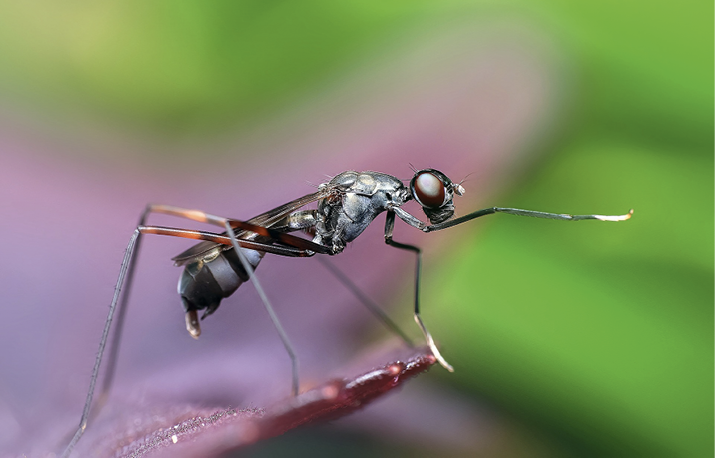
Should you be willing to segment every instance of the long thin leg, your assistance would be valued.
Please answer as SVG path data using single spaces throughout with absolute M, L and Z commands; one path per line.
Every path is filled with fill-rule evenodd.
M 111 303 L 99 345 L 82 414 L 79 425 L 70 442 L 61 455 L 62 458 L 67 458 L 86 429 L 90 416 L 92 402 L 101 364 L 112 323 L 122 290 L 126 282 L 129 268 L 132 264 L 134 254 L 139 245 L 140 235 L 145 234 L 164 235 L 199 240 L 211 241 L 233 246 L 243 259 L 242 253 L 238 246 L 265 251 L 275 248 L 279 248 L 280 253 L 289 256 L 305 256 L 310 255 L 306 251 L 287 247 L 275 247 L 257 242 L 242 240 L 238 241 L 235 237 L 227 237 L 217 234 L 207 232 L 154 226 L 139 226 L 135 230 L 127 246 L 115 289 L 114 295 Z M 296 362 L 294 364 L 294 393 L 297 379 Z M 124 306 L 126 301 L 122 300 L 120 305 Z M 103 384 L 111 387 L 111 382 Z M 295 358 L 291 351 L 291 359 Z M 114 369 L 112 369 L 110 375 L 113 375 Z M 255 277 L 249 272 L 254 281 Z M 103 391 L 102 396 L 107 396 Z
M 497 213 L 503 213 L 522 216 L 569 221 L 592 220 L 608 221 L 615 222 L 628 220 L 633 214 L 632 208 L 627 214 L 614 216 L 602 215 L 575 215 L 551 213 L 511 208 L 493 207 L 473 212 L 469 214 L 440 223 L 432 225 L 428 225 L 404 210 L 398 207 L 393 207 L 389 209 L 394 211 L 397 216 L 408 224 L 425 232 L 430 232 L 445 229 L 471 220 L 486 215 Z
M 632 208 L 627 214 L 614 216 L 604 215 L 581 215 L 559 214 L 511 208 L 493 207 L 486 209 L 477 211 L 470 214 L 434 225 L 428 226 L 426 232 L 434 231 L 444 229 L 488 214 L 499 213 L 503 213 L 522 216 L 569 221 L 591 220 L 608 221 L 615 222 L 628 220 L 633 214 Z
M 255 274 L 253 268 L 240 249 L 232 227 L 230 221 L 226 220 L 225 226 L 233 244 L 235 250 L 245 270 L 262 300 L 263 304 L 273 323 L 288 354 L 291 361 L 292 373 L 292 392 L 295 397 L 299 392 L 298 363 L 298 358 L 283 328 Z
M 135 255 L 131 259 L 128 266 L 124 288 L 124 292 L 119 303 L 115 327 L 107 358 L 105 374 L 101 388 L 94 407 L 91 412 L 92 416 L 97 415 L 106 402 L 113 383 L 116 370 L 117 359 L 121 342 L 125 320 L 129 297 L 132 290 L 135 269 L 140 251 L 141 243 L 143 238 L 139 236 L 136 241 L 134 249 Z M 151 209 L 148 205 L 140 216 L 137 227 L 144 226 Z
M 347 289 L 351 291 L 368 310 L 392 332 L 401 338 L 407 346 L 414 347 L 413 342 L 400 328 L 378 305 L 362 292 L 360 288 L 354 283 L 350 279 L 347 275 L 338 269 L 334 264 L 324 257 L 318 256 L 318 261 L 325 266 L 327 270 L 335 276 Z
M 128 268 L 130 264 L 140 233 L 139 229 L 135 229 L 126 249 L 113 297 L 100 341 L 99 347 L 91 375 L 89 387 L 79 426 L 74 435 L 61 456 L 63 458 L 68 457 L 77 442 L 81 437 L 87 427 L 93 396 L 106 343 L 114 314 Z
M 415 296 L 414 309 L 414 318 L 422 331 L 429 347 L 435 357 L 442 366 L 450 372 L 454 371 L 453 367 L 444 359 L 436 346 L 432 337 L 421 318 L 420 314 L 419 301 L 421 270 L 421 249 L 413 245 L 405 244 L 397 242 L 392 239 L 393 229 L 394 231 L 395 212 L 388 210 L 386 219 L 385 232 L 385 242 L 394 247 L 414 252 L 416 256 L 415 283 L 414 298 Z

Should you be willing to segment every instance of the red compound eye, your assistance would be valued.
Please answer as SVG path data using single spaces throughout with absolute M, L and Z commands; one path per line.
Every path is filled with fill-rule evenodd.
M 413 178 L 412 186 L 416 200 L 424 207 L 433 208 L 439 208 L 445 203 L 446 191 L 444 182 L 437 176 L 429 172 L 422 172 Z

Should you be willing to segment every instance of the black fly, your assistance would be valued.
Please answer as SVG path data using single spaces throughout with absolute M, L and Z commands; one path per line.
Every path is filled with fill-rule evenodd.
M 320 185 L 315 193 L 309 194 L 245 221 L 211 215 L 204 212 L 163 205 L 147 205 L 127 247 L 99 346 L 79 427 L 61 456 L 67 457 L 87 427 L 100 366 L 115 311 L 119 309 L 118 322 L 106 377 L 99 400 L 100 408 L 106 398 L 112 379 L 126 300 L 132 281 L 135 265 L 133 255 L 139 247 L 142 234 L 164 235 L 199 240 L 200 242 L 174 258 L 176 265 L 185 266 L 177 288 L 185 311 L 186 327 L 191 337 L 198 338 L 201 332 L 198 312 L 202 311 L 202 319 L 216 311 L 222 299 L 234 293 L 240 285 L 250 279 L 254 284 L 278 332 L 292 363 L 292 393 L 297 396 L 299 388 L 297 356 L 254 272 L 265 254 L 302 257 L 340 254 L 347 244 L 357 238 L 380 213 L 387 212 L 384 235 L 386 244 L 416 253 L 414 317 L 436 359 L 446 370 L 453 370 L 438 350 L 419 313 L 419 292 L 421 257 L 421 248 L 392 240 L 396 217 L 425 233 L 448 228 L 485 215 L 500 213 L 570 221 L 590 219 L 605 221 L 621 221 L 629 219 L 633 212 L 618 216 L 557 214 L 509 208 L 492 207 L 454 218 L 453 197 L 464 194 L 464 188 L 437 170 L 425 169 L 416 172 L 408 186 L 392 175 L 369 171 L 361 172 L 347 171 Z M 215 225 L 226 231 L 222 233 L 144 225 L 149 213 L 161 213 Z M 408 339 L 386 315 L 359 292 L 345 275 L 334 271 L 342 282 L 356 293 L 361 301 L 389 327 L 409 343 Z M 420 204 L 431 224 L 426 223 L 402 209 L 402 205 L 413 199 Z M 314 236 L 311 241 L 291 234 L 295 231 L 304 231 Z M 317 210 L 300 210 L 304 206 L 317 201 Z M 126 286 L 127 291 L 120 302 L 120 290 Z

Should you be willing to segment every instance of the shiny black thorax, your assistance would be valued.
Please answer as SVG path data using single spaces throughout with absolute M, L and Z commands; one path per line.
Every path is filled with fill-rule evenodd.
M 376 172 L 359 172 L 347 171 L 333 178 L 326 186 L 330 186 L 333 190 L 333 196 L 321 200 L 318 205 L 318 220 L 316 226 L 316 235 L 313 241 L 326 245 L 331 246 L 336 254 L 341 252 L 347 244 L 357 238 L 378 215 L 387 209 L 388 204 L 399 206 L 411 198 L 409 191 L 400 180 L 390 175 Z

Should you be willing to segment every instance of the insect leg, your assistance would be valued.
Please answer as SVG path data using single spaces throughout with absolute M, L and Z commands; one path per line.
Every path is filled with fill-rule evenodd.
M 425 232 L 430 232 L 445 229 L 471 220 L 483 216 L 498 213 L 503 213 L 522 216 L 569 221 L 576 221 L 593 219 L 594 220 L 615 222 L 629 220 L 633 213 L 632 208 L 627 214 L 614 216 L 606 215 L 580 215 L 560 214 L 512 208 L 492 207 L 476 211 L 458 218 L 451 219 L 434 225 L 428 225 L 406 211 L 398 207 L 392 207 L 391 209 L 401 219 L 408 224 Z
M 326 268 L 332 274 L 349 290 L 353 293 L 364 306 L 380 321 L 392 332 L 401 338 L 407 346 L 414 347 L 413 342 L 400 328 L 378 305 L 362 292 L 360 288 L 354 283 L 350 279 L 347 275 L 338 269 L 334 264 L 324 257 L 318 256 L 317 258 Z
M 226 231 L 230 238 L 233 246 L 244 268 L 260 297 L 266 310 L 270 317 L 288 354 L 291 361 L 292 373 L 292 394 L 297 397 L 299 391 L 298 360 L 297 356 L 288 337 L 272 307 L 270 302 L 254 273 L 254 269 L 248 261 L 243 253 L 239 248 L 239 244 L 229 220 L 225 220 L 225 225 Z
M 437 224 L 421 228 L 423 231 L 428 232 L 439 230 L 454 226 L 473 219 L 490 214 L 499 213 L 503 213 L 522 216 L 569 221 L 594 220 L 615 222 L 628 220 L 633 214 L 632 208 L 627 214 L 614 216 L 604 215 L 576 215 L 551 213 L 511 208 L 493 207 L 477 211 L 467 215 Z
M 124 287 L 124 292 L 119 303 L 113 336 L 108 353 L 104 379 L 94 408 L 90 414 L 96 416 L 105 404 L 112 386 L 116 369 L 116 365 L 125 319 L 129 296 L 132 289 L 136 262 L 141 245 L 142 237 L 137 236 L 134 248 L 136 255 L 131 257 L 127 269 Z M 150 210 L 150 206 L 147 206 L 140 216 L 137 226 L 144 226 Z
M 75 445 L 79 441 L 87 426 L 94 392 L 104 351 L 106 344 L 112 321 L 129 266 L 130 266 L 140 233 L 137 228 L 131 237 L 126 249 L 121 267 L 114 294 L 105 323 L 90 380 L 90 383 L 79 426 L 69 443 L 61 455 L 62 458 L 68 457 Z M 123 306 L 125 301 L 121 301 Z
M 395 212 L 389 209 L 387 212 L 385 228 L 385 242 L 389 245 L 402 249 L 414 252 L 416 255 L 415 285 L 414 318 L 422 331 L 429 347 L 435 357 L 442 366 L 450 372 L 454 371 L 453 367 L 444 359 L 437 348 L 431 335 L 421 319 L 419 305 L 419 292 L 421 269 L 421 249 L 413 245 L 405 244 L 394 241 L 392 237 L 395 219 Z

